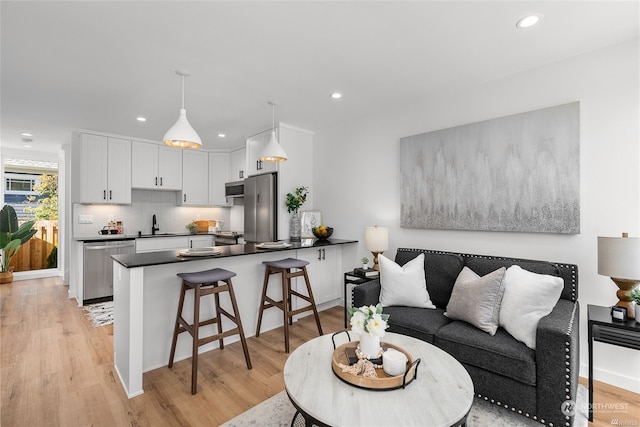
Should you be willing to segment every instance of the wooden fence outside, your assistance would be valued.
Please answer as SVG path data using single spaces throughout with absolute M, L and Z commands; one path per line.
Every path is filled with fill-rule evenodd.
M 57 254 L 52 255 L 52 251 L 57 251 L 58 241 L 58 221 L 37 221 L 34 227 L 38 231 L 28 242 L 24 244 L 12 259 L 10 265 L 13 266 L 14 272 L 36 270 L 57 267 Z M 49 256 L 55 256 L 52 266 L 48 266 L 48 260 Z

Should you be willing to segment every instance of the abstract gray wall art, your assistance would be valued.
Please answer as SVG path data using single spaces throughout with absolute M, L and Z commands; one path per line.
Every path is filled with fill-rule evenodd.
M 580 234 L 579 102 L 567 104 L 406 137 L 400 139 L 401 228 L 412 228 Z

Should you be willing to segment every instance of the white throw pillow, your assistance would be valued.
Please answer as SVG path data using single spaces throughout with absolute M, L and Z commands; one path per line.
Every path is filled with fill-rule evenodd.
M 536 350 L 536 332 L 540 319 L 548 315 L 553 309 L 558 301 L 564 286 L 564 280 L 559 277 L 534 273 L 523 269 L 519 266 L 513 265 L 507 269 L 504 279 L 505 289 L 500 309 L 499 324 L 516 339 L 524 343 L 530 348 Z
M 421 254 L 412 260 L 401 266 L 380 254 L 378 257 L 380 268 L 380 279 L 381 285 L 380 302 L 383 306 L 401 306 L 436 309 L 435 305 L 431 301 L 427 290 L 424 266 L 424 254 Z

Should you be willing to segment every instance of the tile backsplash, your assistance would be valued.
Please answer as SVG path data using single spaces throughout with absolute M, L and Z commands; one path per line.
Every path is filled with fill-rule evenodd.
M 233 208 L 197 207 L 185 207 L 177 205 L 177 193 L 168 191 L 132 190 L 132 205 L 93 205 L 73 204 L 73 238 L 96 236 L 101 229 L 107 224 L 112 216 L 114 221 L 123 221 L 124 234 L 135 235 L 140 231 L 144 234 L 151 234 L 152 217 L 155 213 L 160 229 L 159 233 L 182 233 L 187 231 L 185 225 L 194 220 L 218 220 L 223 221 L 222 231 L 242 231 L 243 225 L 236 214 L 231 214 L 230 210 L 238 210 Z M 80 215 L 92 217 L 92 224 L 80 223 Z

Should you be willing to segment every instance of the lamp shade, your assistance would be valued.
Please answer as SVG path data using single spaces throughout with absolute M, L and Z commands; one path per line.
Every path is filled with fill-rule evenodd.
M 269 141 L 262 151 L 260 158 L 261 161 L 279 162 L 286 161 L 287 157 L 286 153 L 282 147 L 278 142 L 276 137 L 275 130 L 273 130 Z
M 618 237 L 598 237 L 598 274 L 614 278 L 633 280 L 640 280 L 640 238 Z
M 186 116 L 186 109 L 180 109 L 179 117 L 175 124 L 166 132 L 163 138 L 164 144 L 174 147 L 185 148 L 200 148 L 202 145 L 201 139 L 197 133 L 189 123 Z
M 387 250 L 389 246 L 388 233 L 388 229 L 384 227 L 378 227 L 377 225 L 373 227 L 365 227 L 365 246 L 368 251 L 375 252 L 383 252 Z

